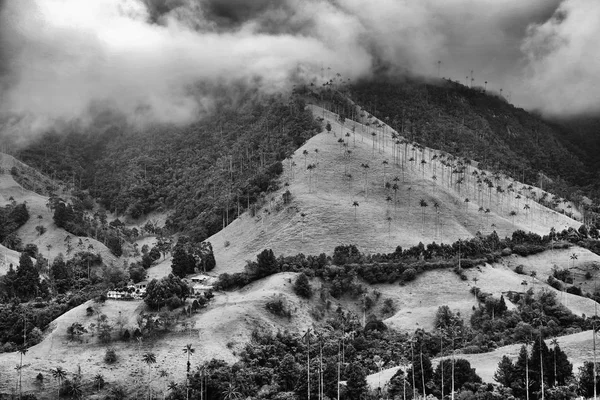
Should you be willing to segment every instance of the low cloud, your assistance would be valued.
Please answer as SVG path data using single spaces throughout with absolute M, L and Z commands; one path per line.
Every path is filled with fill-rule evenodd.
M 104 108 L 120 112 L 132 123 L 186 123 L 200 118 L 211 109 L 215 96 L 209 87 L 239 83 L 256 86 L 262 94 L 288 90 L 299 79 L 321 81 L 322 74 L 339 73 L 345 78 L 353 79 L 372 75 L 375 66 L 385 64 L 390 72 L 435 76 L 441 60 L 440 75 L 461 81 L 474 70 L 475 85 L 489 81 L 488 87 L 512 90 L 515 101 L 551 113 L 594 111 L 599 109 L 597 93 L 585 87 L 598 79 L 598 55 L 592 45 L 599 32 L 600 4 L 592 0 L 480 0 L 413 1 L 379 0 L 375 2 L 361 0 L 7 0 L 0 14 L 0 114 L 12 116 L 12 121 L 27 121 L 27 132 L 40 131 L 61 121 L 90 122 L 96 110 Z

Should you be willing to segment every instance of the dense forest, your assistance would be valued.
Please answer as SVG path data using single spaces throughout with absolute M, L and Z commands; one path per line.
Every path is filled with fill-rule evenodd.
M 301 101 L 284 102 L 281 98 L 270 98 L 260 102 L 247 99 L 234 106 L 221 106 L 209 117 L 187 127 L 162 126 L 141 130 L 129 129 L 109 124 L 102 130 L 96 127 L 87 131 L 74 130 L 68 134 L 48 133 L 18 153 L 18 158 L 79 190 L 88 191 L 107 211 L 136 218 L 154 211 L 171 211 L 166 227 L 173 232 L 186 231 L 196 240 L 201 241 L 220 230 L 267 192 L 275 189 L 275 179 L 282 171 L 281 161 L 319 130 L 319 126 Z

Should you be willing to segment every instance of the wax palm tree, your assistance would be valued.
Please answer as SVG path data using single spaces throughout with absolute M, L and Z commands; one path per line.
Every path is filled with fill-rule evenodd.
M 315 164 L 309 164 L 307 168 L 307 169 L 309 172 L 309 193 L 311 192 L 312 182 L 312 178 L 313 170 L 317 169 Z
M 105 380 L 103 375 L 101 374 L 97 374 L 96 376 L 95 374 L 93 381 L 97 391 L 98 391 L 103 388 L 105 384 Z
M 234 382 L 228 382 L 225 388 L 222 392 L 222 393 L 224 400 L 235 400 L 240 399 L 243 397 L 241 393 Z
M 361 166 L 363 169 L 365 177 L 365 197 L 366 197 L 368 193 L 367 194 L 368 177 L 368 173 L 369 165 L 365 163 L 362 163 Z
M 66 371 L 61 367 L 60 366 L 55 369 L 51 370 L 52 376 L 58 381 L 57 398 L 60 398 L 60 390 L 62 382 L 66 377 L 67 375 Z
M 383 178 L 384 186 L 385 188 L 386 176 L 386 166 L 389 164 L 387 160 L 383 160 L 382 162 L 383 168 Z
M 353 204 L 352 205 L 355 209 L 355 221 L 357 218 L 357 208 L 359 205 L 360 204 L 356 201 L 353 201 Z
M 389 203 L 393 200 L 391 196 L 387 196 L 386 198 L 386 202 L 388 210 L 389 210 Z
M 148 380 L 149 378 L 148 387 L 148 398 L 151 399 L 151 387 L 150 383 L 151 373 L 151 365 L 156 363 L 156 358 L 155 354 L 151 352 L 148 352 L 142 355 L 142 361 L 148 365 Z
M 465 206 L 465 208 L 466 206 L 465 211 L 468 211 L 468 205 L 470 201 L 468 198 L 466 198 L 464 200 Z
M 393 191 L 394 189 L 394 200 L 395 210 L 397 206 L 397 192 L 399 189 L 399 187 L 397 183 L 395 183 L 392 186 Z
M 190 362 L 190 358 L 196 351 L 197 350 L 193 348 L 191 343 L 187 343 L 183 349 L 183 351 L 187 356 L 186 370 L 185 379 L 185 384 L 186 398 L 189 398 L 189 389 L 190 369 L 191 365 Z
M 23 356 L 26 355 L 26 354 L 28 350 L 25 343 L 19 347 L 18 351 L 20 355 L 20 362 L 18 366 L 17 365 L 17 369 L 19 376 L 19 396 L 21 399 L 22 395 L 22 378 L 23 360 Z
M 305 170 L 307 166 L 307 157 L 309 153 L 308 150 L 304 149 L 302 154 L 304 155 L 305 161 Z
M 516 211 L 512 210 L 509 214 L 510 218 L 511 217 L 513 225 L 513 229 L 515 229 L 515 216 L 517 215 Z
M 372 152 L 372 154 L 374 158 L 375 144 L 375 138 L 377 134 L 374 132 L 372 132 L 371 134 L 373 141 Z
M 425 209 L 428 205 L 426 201 L 424 199 L 420 199 L 419 204 L 422 210 L 422 235 L 424 235 L 424 215 Z
M 572 268 L 574 268 L 574 264 L 575 260 L 576 260 L 578 259 L 578 255 L 575 253 L 573 253 L 570 257 L 570 258 L 572 261 Z
M 557 380 L 557 367 L 556 354 L 557 348 L 559 345 L 557 338 L 556 337 L 551 340 L 551 345 L 553 346 L 554 364 L 554 386 L 556 386 Z

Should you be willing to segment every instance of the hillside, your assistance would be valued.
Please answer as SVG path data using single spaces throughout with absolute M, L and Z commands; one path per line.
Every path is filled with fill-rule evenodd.
M 128 389 L 140 388 L 145 384 L 146 366 L 140 362 L 140 354 L 151 351 L 156 354 L 157 363 L 154 367 L 155 371 L 165 369 L 171 378 L 185 371 L 185 359 L 181 357 L 183 349 L 188 342 L 195 346 L 194 364 L 216 358 L 231 362 L 250 338 L 251 331 L 287 329 L 291 332 L 299 333 L 313 324 L 312 317 L 316 303 L 301 300 L 292 292 L 290 283 L 295 274 L 279 274 L 249 286 L 238 292 L 219 294 L 207 309 L 188 318 L 173 314 L 178 321 L 185 324 L 188 328 L 176 327 L 166 334 L 159 332 L 155 339 L 139 344 L 133 340 L 129 343 L 115 340 L 111 344 L 118 356 L 117 364 L 107 365 L 103 360 L 107 347 L 87 337 L 80 343 L 69 339 L 65 329 L 74 322 L 81 322 L 86 326 L 97 318 L 86 314 L 86 308 L 92 306 L 96 310 L 94 314 L 101 313 L 106 315 L 110 321 L 115 321 L 121 316 L 126 317 L 121 328 L 133 331 L 138 325 L 136 320 L 146 306 L 140 301 L 108 301 L 102 305 L 88 302 L 66 313 L 57 319 L 46 334 L 43 342 L 30 348 L 25 358 L 28 367 L 24 372 L 24 390 L 37 390 L 34 377 L 40 372 L 50 378 L 50 369 L 61 366 L 71 373 L 76 372 L 76 366 L 81 365 L 83 373 L 89 378 L 101 372 L 109 382 L 128 380 Z M 294 311 L 294 318 L 290 321 L 272 314 L 265 309 L 265 303 L 275 298 L 282 298 L 288 307 Z M 0 376 L 9 376 L 18 360 L 18 353 L 0 353 Z M 14 383 L 12 379 L 0 380 L 0 392 L 9 392 Z M 151 383 L 155 390 L 161 391 L 166 382 L 156 379 Z M 55 389 L 56 383 L 48 379 L 44 388 L 51 394 Z
M 0 154 L 0 160 L 3 172 L 0 176 L 0 205 L 8 204 L 11 198 L 18 203 L 26 202 L 30 217 L 26 224 L 20 228 L 17 233 L 24 245 L 30 243 L 36 245 L 43 256 L 48 259 L 52 260 L 60 253 L 66 255 L 69 239 L 75 251 L 87 251 L 89 245 L 93 246 L 94 254 L 100 254 L 106 263 L 115 263 L 116 259 L 104 245 L 92 238 L 74 236 L 64 230 L 57 227 L 53 220 L 53 214 L 47 205 L 49 199 L 48 197 L 26 189 L 14 180 L 10 172 L 13 165 L 18 165 L 21 171 L 30 171 L 25 165 L 17 161 L 11 155 Z M 22 174 L 23 177 L 28 177 L 27 182 L 44 182 L 47 178 L 38 178 L 41 174 L 37 173 L 33 176 Z M 37 226 L 43 226 L 46 230 L 41 236 L 36 229 Z M 14 253 L 6 252 L 11 255 L 11 260 L 15 257 Z
M 399 245 L 405 247 L 433 241 L 447 243 L 474 236 L 478 231 L 488 234 L 495 230 L 501 238 L 519 229 L 545 235 L 554 227 L 559 230 L 571 227 L 577 229 L 581 223 L 540 205 L 532 199 L 539 189 L 522 189 L 522 184 L 503 176 L 496 180 L 497 186 L 507 189 L 512 185 L 514 191 L 503 192 L 480 188 L 473 178 L 476 174 L 494 176 L 490 172 L 469 166 L 462 185 L 453 180 L 452 167 L 442 164 L 441 158 L 450 156 L 429 148 L 418 149 L 407 144 L 395 147 L 391 143 L 391 129 L 385 127 L 385 139 L 375 139 L 364 125 L 347 120 L 342 127 L 336 115 L 312 105 L 315 116 L 323 118 L 333 126 L 330 134 L 325 130 L 309 140 L 284 163 L 284 172 L 280 180 L 282 188 L 268 195 L 255 217 L 245 213 L 223 230 L 208 239 L 213 245 L 217 262 L 217 273 L 242 271 L 246 260 L 251 259 L 264 248 L 271 248 L 277 254 L 311 254 L 330 253 L 335 246 L 342 244 L 355 244 L 363 251 L 370 253 L 391 252 Z M 282 194 L 289 190 L 291 194 L 291 203 L 284 204 Z M 396 191 L 384 187 L 385 181 L 399 186 Z M 347 143 L 348 155 L 339 141 L 342 137 Z M 413 158 L 415 162 L 403 161 L 405 154 Z M 422 198 L 428 204 L 421 208 L 419 203 Z M 317 166 L 310 171 L 304 164 Z M 513 218 L 511 211 L 517 212 Z
M 263 249 L 273 249 L 276 255 L 307 255 L 330 254 L 339 244 L 356 244 L 361 253 L 392 253 L 399 246 L 406 248 L 422 243 L 449 243 L 496 231 L 501 238 L 519 229 L 546 236 L 553 226 L 558 231 L 581 226 L 579 222 L 539 204 L 543 191 L 478 167 L 476 163 L 410 142 L 382 122 L 374 135 L 366 125 L 347 119 L 342 123 L 337 115 L 316 106 L 309 106 L 310 113 L 323 119 L 323 130 L 309 139 L 283 162 L 283 172 L 275 183 L 279 189 L 256 197 L 257 207 L 251 207 L 223 229 L 210 237 L 217 263 L 213 275 L 243 271 L 247 260 L 254 260 Z M 23 361 L 28 365 L 23 374 L 24 389 L 54 393 L 57 382 L 46 378 L 43 391 L 36 386 L 34 377 L 40 372 L 49 379 L 51 369 L 60 366 L 73 374 L 79 364 L 88 379 L 101 372 L 109 382 L 128 381 L 130 390 L 143 390 L 148 381 L 155 391 L 162 393 L 169 379 L 179 379 L 186 373 L 182 349 L 190 342 L 195 348 L 194 365 L 216 358 L 234 363 L 256 330 L 285 331 L 299 335 L 309 328 L 324 328 L 327 316 L 350 311 L 359 316 L 363 310 L 360 300 L 349 295 L 335 299 L 319 289 L 324 282 L 315 278 L 310 282 L 317 295 L 310 300 L 301 299 L 291 289 L 297 273 L 284 272 L 256 281 L 236 291 L 218 292 L 207 308 L 187 316 L 179 309 L 158 317 L 171 320 L 168 328 L 161 327 L 140 342 L 113 340 L 110 345 L 117 352 L 118 362 L 111 366 L 103 361 L 107 346 L 99 343 L 93 335 L 85 334 L 81 343 L 68 337 L 66 330 L 75 321 L 89 327 L 101 313 L 114 325 L 113 338 L 122 329 L 134 331 L 150 311 L 142 301 L 85 302 L 56 319 L 46 331 L 42 342 L 30 348 Z M 596 254 L 575 246 L 525 257 L 510 254 L 496 262 L 465 270 L 466 280 L 448 268 L 422 272 L 414 281 L 371 285 L 359 280 L 369 293 L 378 293 L 381 299 L 369 314 L 380 318 L 382 301 L 391 300 L 396 310 L 383 320 L 387 326 L 409 334 L 420 328 L 432 331 L 435 315 L 440 305 L 447 305 L 468 323 L 480 303 L 470 290 L 475 286 L 497 298 L 509 292 L 524 292 L 531 288 L 537 293 L 546 290 L 556 292 L 560 302 L 578 316 L 595 314 L 595 303 L 590 299 L 556 291 L 545 282 L 553 268 L 573 268 L 576 285 L 590 292 L 598 272 L 591 267 L 600 260 Z M 53 225 L 51 212 L 46 206 L 48 198 L 24 189 L 7 173 L 0 176 L 0 193 L 6 203 L 11 196 L 17 202 L 27 201 L 32 217 L 18 232 L 25 243 L 35 243 L 51 257 L 66 250 L 65 237 L 69 234 Z M 501 349 L 493 353 L 469 356 L 485 378 L 493 374 Z M 172 255 L 167 254 L 148 270 L 149 278 L 162 278 L 171 272 Z M 18 353 L 0 353 L 0 376 L 14 375 L 13 369 L 19 358 Z M 290 319 L 267 312 L 266 304 L 280 298 L 287 310 L 294 310 Z M 147 219 L 127 220 L 127 227 L 140 226 L 149 218 L 167 221 L 166 212 L 157 212 Z M 567 349 L 580 364 L 588 354 L 574 351 L 578 339 L 569 347 L 569 336 L 565 336 Z M 142 353 L 154 352 L 157 363 L 149 369 L 140 361 Z M 90 238 L 81 238 L 83 243 L 90 242 L 108 260 L 115 260 L 101 244 Z M 138 247 L 156 243 L 156 237 L 150 235 L 137 239 Z M 13 379 L 0 383 L 0 392 L 9 392 L 14 386 Z M 44 223 L 48 231 L 38 237 L 35 226 Z M 155 379 L 159 370 L 165 370 L 167 378 Z M 514 271 L 519 264 L 523 266 L 523 276 Z M 484 178 L 495 183 L 491 186 L 482 184 Z M 9 250 L 6 257 L 13 259 L 17 255 Z M 518 307 L 507 300 L 507 308 Z M 91 317 L 85 309 L 95 308 Z M 589 270 L 592 279 L 584 278 Z

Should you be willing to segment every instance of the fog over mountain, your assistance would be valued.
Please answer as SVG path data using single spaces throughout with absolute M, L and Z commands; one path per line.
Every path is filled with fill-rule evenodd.
M 131 121 L 185 123 L 195 120 L 211 109 L 218 85 L 234 83 L 256 86 L 265 94 L 290 89 L 294 83 L 336 73 L 351 79 L 373 76 L 374 71 L 384 70 L 391 74 L 413 74 L 435 77 L 441 60 L 440 75 L 464 82 L 472 69 L 475 86 L 488 80 L 488 88 L 512 94 L 512 103 L 556 116 L 600 111 L 600 58 L 595 38 L 600 37 L 600 2 L 593 0 L 402 0 L 149 0 L 5 0 L 0 14 L 0 90 L 0 112 L 19 117 L 29 130 L 38 131 L 57 121 L 87 120 L 100 108 L 120 111 Z M 16 119 L 4 126 L 15 126 Z

